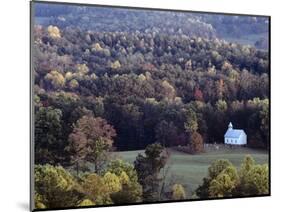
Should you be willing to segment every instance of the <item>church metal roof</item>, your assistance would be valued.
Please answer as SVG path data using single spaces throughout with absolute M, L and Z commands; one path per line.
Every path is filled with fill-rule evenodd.
M 238 129 L 228 129 L 224 136 L 224 137 L 235 138 L 239 138 L 241 134 L 245 133 L 244 130 Z

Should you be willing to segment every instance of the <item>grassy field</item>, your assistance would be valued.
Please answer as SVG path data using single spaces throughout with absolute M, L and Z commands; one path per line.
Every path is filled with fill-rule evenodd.
M 207 175 L 208 169 L 212 161 L 219 159 L 227 159 L 233 163 L 237 167 L 239 167 L 244 157 L 248 154 L 252 155 L 256 162 L 256 163 L 261 164 L 268 163 L 268 156 L 267 152 L 255 150 L 247 148 L 231 149 L 221 148 L 218 150 L 211 149 L 202 154 L 192 155 L 188 154 L 174 150 L 168 150 L 171 152 L 171 156 L 169 159 L 165 168 L 168 169 L 168 173 L 166 183 L 167 185 L 177 183 L 181 183 L 185 188 L 189 196 L 191 196 L 195 189 L 202 183 L 202 179 Z M 128 151 L 124 152 L 116 152 L 117 157 L 126 161 L 132 164 L 136 157 L 139 153 L 143 153 L 145 151 Z

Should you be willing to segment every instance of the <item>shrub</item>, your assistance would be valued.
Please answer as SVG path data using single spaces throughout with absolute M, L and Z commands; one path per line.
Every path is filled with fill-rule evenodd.
M 181 200 L 186 198 L 186 196 L 184 188 L 181 184 L 174 184 L 172 188 L 172 199 L 175 200 Z

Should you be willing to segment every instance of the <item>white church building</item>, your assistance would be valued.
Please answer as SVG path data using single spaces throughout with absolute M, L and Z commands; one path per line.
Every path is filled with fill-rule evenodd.
M 243 129 L 233 129 L 233 126 L 231 122 L 230 122 L 228 126 L 228 130 L 226 132 L 224 136 L 224 142 L 225 144 L 234 145 L 246 145 L 247 143 L 247 136 Z

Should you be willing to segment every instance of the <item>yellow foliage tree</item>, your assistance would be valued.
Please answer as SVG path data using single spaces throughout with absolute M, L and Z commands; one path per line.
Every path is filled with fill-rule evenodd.
M 52 70 L 50 73 L 46 74 L 45 79 L 45 80 L 50 81 L 53 87 L 56 88 L 60 88 L 64 86 L 65 84 L 65 79 L 64 77 L 60 72 L 56 70 Z
M 61 37 L 59 28 L 56 26 L 50 25 L 50 27 L 49 25 L 47 29 L 49 36 L 51 36 L 53 38 L 60 38 Z
M 88 199 L 84 199 L 84 200 L 80 202 L 78 206 L 93 206 L 96 204 L 94 202 Z
M 73 207 L 77 205 L 78 200 L 79 196 L 79 192 L 78 190 L 79 186 L 77 182 L 73 176 L 66 170 L 62 166 L 40 165 L 35 165 L 35 193 L 36 191 L 35 200 L 35 206 L 38 208 L 54 208 L 69 207 Z
M 35 193 L 35 208 L 38 209 L 44 209 L 47 207 L 42 203 L 43 201 L 43 200 L 42 196 L 37 193 Z
M 73 73 L 71 72 L 67 72 L 65 75 L 65 79 L 68 80 L 74 79 L 73 78 Z
M 73 89 L 77 88 L 79 85 L 78 81 L 76 79 L 72 79 L 69 83 L 69 87 Z
M 162 86 L 164 90 L 165 97 L 170 100 L 175 98 L 176 94 L 176 92 L 174 88 L 168 81 L 164 80 L 162 83 Z
M 181 184 L 174 184 L 172 188 L 172 199 L 175 200 L 181 200 L 186 198 L 186 196 L 184 188 Z
M 143 81 L 147 80 L 146 79 L 146 78 L 143 74 L 139 74 L 141 75 L 138 75 L 138 80 Z
M 120 182 L 122 185 L 127 184 L 130 182 L 129 176 L 125 173 L 127 172 L 122 171 L 119 177 Z
M 121 160 L 114 160 L 109 163 L 107 171 L 113 173 L 119 177 L 120 182 L 122 186 L 122 190 L 118 192 L 111 194 L 110 196 L 113 202 L 117 204 L 125 203 L 129 203 L 140 202 L 142 199 L 142 188 L 140 184 L 138 183 L 138 179 L 136 171 L 132 165 Z
M 78 72 L 78 73 L 87 74 L 89 71 L 89 69 L 86 64 L 78 64 L 77 63 L 76 68 Z
M 113 63 L 111 63 L 111 68 L 113 69 L 117 69 L 121 67 L 121 65 L 119 61 L 117 60 Z
M 224 100 L 219 99 L 216 103 L 215 105 L 217 110 L 221 112 L 225 112 L 227 109 L 227 102 Z
M 92 51 L 102 51 L 103 49 L 100 45 L 99 43 L 94 43 L 92 46 Z
M 191 151 L 194 153 L 198 153 L 203 152 L 204 148 L 204 145 L 202 136 L 197 132 L 192 132 L 191 137 L 191 141 L 190 146 L 191 144 Z
M 85 193 L 87 198 L 93 202 L 98 205 L 109 203 L 111 203 L 111 201 L 109 195 L 108 190 L 105 184 L 104 183 L 103 178 L 98 175 L 93 173 L 93 174 L 86 175 L 86 176 L 82 178 L 82 182 L 81 184 L 84 195 Z
M 103 178 L 103 181 L 107 188 L 109 192 L 110 193 L 114 193 L 120 191 L 122 189 L 122 185 L 118 176 L 110 172 L 109 172 L 105 173 L 105 174 Z
M 217 177 L 210 182 L 209 193 L 210 197 L 229 197 L 233 196 L 233 194 L 239 182 L 239 177 L 237 171 L 237 169 L 233 166 L 229 166 L 223 170 Z

